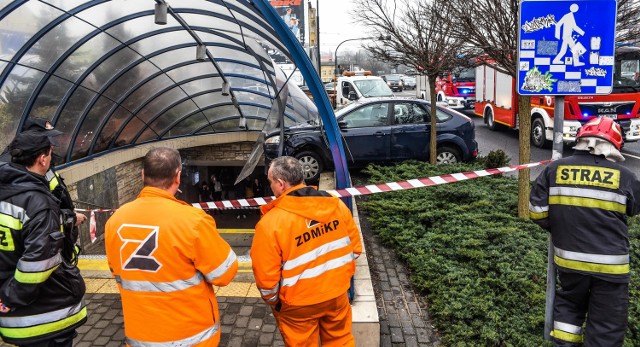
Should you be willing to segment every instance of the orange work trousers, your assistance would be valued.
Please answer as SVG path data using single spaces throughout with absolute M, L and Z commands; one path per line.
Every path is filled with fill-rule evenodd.
M 283 337 L 286 346 L 297 347 L 318 346 L 320 340 L 322 347 L 331 346 L 355 346 L 354 338 L 352 334 L 352 312 L 347 293 L 333 299 L 317 304 L 306 306 L 294 306 L 282 304 L 279 313 L 274 309 L 274 315 L 278 323 L 279 329 Z

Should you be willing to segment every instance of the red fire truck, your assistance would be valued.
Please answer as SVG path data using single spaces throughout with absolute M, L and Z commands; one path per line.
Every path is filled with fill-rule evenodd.
M 442 102 L 446 102 L 450 108 L 473 108 L 476 95 L 476 76 L 473 68 L 458 68 L 460 69 L 455 69 L 451 72 L 442 74 L 442 75 L 436 78 L 436 89 L 437 101 Z
M 572 144 L 579 128 L 590 119 L 600 116 L 612 117 L 622 126 L 625 141 L 631 142 L 640 140 L 640 47 L 616 47 L 613 92 L 607 95 L 564 96 L 564 114 L 563 139 L 565 143 Z M 519 123 L 518 116 L 517 89 L 515 79 L 495 68 L 496 65 L 489 62 L 476 67 L 476 93 L 475 114 L 484 118 L 485 123 L 492 131 L 500 124 L 517 130 Z M 531 142 L 538 147 L 543 147 L 548 144 L 553 137 L 553 120 L 555 101 L 553 96 L 531 96 Z

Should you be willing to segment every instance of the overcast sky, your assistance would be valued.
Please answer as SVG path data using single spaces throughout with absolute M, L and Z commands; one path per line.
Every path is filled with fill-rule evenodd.
M 341 42 L 347 39 L 364 37 L 368 35 L 366 28 L 358 24 L 350 14 L 353 10 L 354 4 L 354 0 L 309 0 L 312 2 L 312 6 L 316 6 L 315 1 L 318 2 L 320 21 L 320 44 L 323 52 L 329 51 L 333 53 L 337 45 Z M 340 46 L 339 54 L 345 50 L 357 50 L 361 45 L 362 41 L 357 41 L 347 42 Z

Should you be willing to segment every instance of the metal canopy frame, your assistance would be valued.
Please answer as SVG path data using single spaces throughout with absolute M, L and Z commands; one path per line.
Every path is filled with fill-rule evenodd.
M 290 125 L 321 117 L 331 137 L 337 137 L 339 131 L 326 95 L 320 93 L 321 84 L 303 50 L 266 0 L 138 0 L 134 2 L 121 0 L 19 0 L 5 3 L 0 10 L 0 135 L 0 147 L 5 147 L 29 117 L 47 118 L 62 132 L 62 144 L 55 152 L 63 157 L 62 167 L 141 143 L 217 132 L 260 131 L 279 100 L 284 100 L 283 121 Z M 266 53 L 254 50 L 259 46 L 276 52 L 294 63 L 302 72 L 316 101 L 317 107 L 292 83 L 280 87 L 288 94 L 283 96 L 273 82 L 279 69 Z M 332 138 L 330 142 L 336 163 L 337 172 L 347 172 L 341 143 Z M 154 25 L 155 7 L 158 3 L 167 5 L 167 26 Z M 251 129 L 229 128 L 228 122 L 242 119 L 254 119 Z M 204 45 L 206 57 L 196 57 L 196 49 Z M 344 188 L 345 174 L 340 173 L 337 184 Z M 178 39 L 164 42 L 169 37 Z

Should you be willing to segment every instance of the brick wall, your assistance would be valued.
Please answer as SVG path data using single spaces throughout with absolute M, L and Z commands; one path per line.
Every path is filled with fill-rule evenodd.
M 126 203 L 134 200 L 142 189 L 143 185 L 141 174 L 142 166 L 142 159 L 138 159 L 116 166 L 115 169 L 116 183 L 118 194 L 118 207 Z
M 180 151 L 182 158 L 191 161 L 216 163 L 226 161 L 246 161 L 252 149 L 253 143 L 251 142 L 242 142 L 240 143 L 234 143 L 220 144 L 182 149 Z

